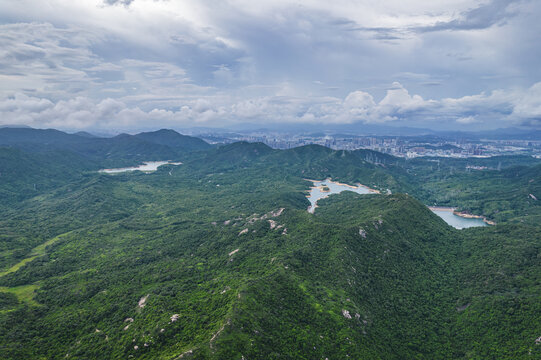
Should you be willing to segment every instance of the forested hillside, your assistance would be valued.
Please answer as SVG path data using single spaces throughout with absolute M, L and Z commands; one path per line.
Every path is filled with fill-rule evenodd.
M 440 172 L 427 170 L 434 164 L 426 159 L 406 164 L 380 153 L 336 151 L 316 145 L 276 151 L 263 144 L 237 143 L 216 148 L 180 144 L 186 138 L 164 131 L 127 137 L 141 151 L 136 158 L 126 152 L 124 140 L 115 145 L 115 163 L 134 165 L 143 160 L 167 160 L 171 150 L 182 166 L 163 165 L 154 173 L 137 172 L 108 175 L 95 171 L 112 162 L 109 155 L 99 152 L 89 154 L 78 147 L 46 145 L 50 155 L 42 154 L 43 141 L 12 142 L 0 151 L 2 205 L 0 223 L 0 352 L 5 359 L 305 359 L 485 359 L 541 359 L 541 320 L 541 229 L 534 197 L 539 198 L 539 167 L 525 160 L 522 168 L 506 166 L 484 172 L 470 172 L 462 165 L 440 162 Z M 307 213 L 309 180 L 330 178 L 352 184 L 359 182 L 380 190 L 383 194 L 361 195 L 347 191 L 320 201 L 314 214 Z M 453 229 L 424 205 L 434 203 L 457 206 L 498 220 L 498 226 L 460 230 Z M 455 167 L 453 174 L 441 170 Z
M 172 130 L 161 130 L 134 135 L 122 134 L 110 138 L 92 137 L 82 134 L 68 134 L 57 130 L 49 129 L 45 130 L 26 128 L 0 128 L 0 146 L 17 148 L 28 152 L 39 153 L 54 151 L 68 151 L 76 154 L 87 160 L 98 162 L 105 166 L 118 166 L 130 164 L 136 162 L 168 159 L 173 160 L 188 152 L 208 149 L 212 146 L 198 138 L 182 135 Z

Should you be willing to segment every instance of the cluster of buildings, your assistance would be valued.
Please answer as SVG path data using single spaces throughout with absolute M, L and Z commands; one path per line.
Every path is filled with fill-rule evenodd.
M 209 136 L 200 135 L 208 141 L 213 142 L 229 143 L 238 141 L 255 142 L 262 142 L 275 149 L 288 149 L 311 144 L 317 144 L 337 150 L 369 149 L 399 157 L 413 158 L 418 157 L 453 157 L 457 158 L 474 157 L 485 157 L 501 155 L 528 155 L 541 157 L 541 141 L 509 140 L 482 140 L 448 139 L 425 136 L 372 136 L 313 134 L 308 135 L 273 133 L 255 133 L 243 134 L 231 133 L 226 135 L 222 134 Z

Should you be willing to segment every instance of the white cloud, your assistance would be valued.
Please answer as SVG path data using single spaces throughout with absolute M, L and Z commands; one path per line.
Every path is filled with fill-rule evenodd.
M 518 93 L 514 98 L 514 102 L 513 111 L 510 117 L 519 121 L 523 121 L 529 125 L 534 125 L 538 126 L 541 125 L 541 81 L 532 86 L 526 91 Z
M 4 101 L 0 102 L 0 111 L 4 113 L 9 112 L 16 112 L 14 111 L 30 113 L 36 112 L 40 112 L 54 105 L 50 100 L 30 97 L 23 94 L 16 94 L 15 96 L 10 98 L 4 99 Z
M 383 113 L 406 113 L 415 111 L 425 109 L 435 103 L 434 101 L 425 101 L 421 96 L 417 95 L 411 96 L 407 90 L 399 82 L 394 82 L 384 98 L 380 101 L 379 105 Z
M 20 94 L 0 100 L 0 124 L 25 124 L 37 127 L 57 127 L 65 129 L 94 128 L 127 129 L 147 126 L 188 127 L 196 124 L 210 126 L 250 122 L 301 123 L 372 123 L 395 122 L 412 119 L 431 127 L 436 120 L 439 125 L 448 124 L 498 126 L 521 125 L 539 126 L 541 117 L 541 81 L 526 89 L 517 88 L 511 91 L 498 90 L 491 93 L 439 100 L 425 100 L 417 95 L 412 95 L 399 83 L 394 83 L 382 100 L 377 103 L 371 94 L 361 91 L 353 91 L 344 98 L 307 96 L 301 97 L 279 95 L 246 99 L 233 96 L 213 95 L 193 99 L 176 100 L 177 105 L 174 110 L 156 107 L 146 110 L 117 99 L 107 98 L 97 101 L 87 97 L 79 97 L 57 101 Z
M 456 122 L 460 124 L 470 124 L 478 122 L 478 121 L 475 116 L 468 116 L 466 117 L 462 117 L 457 119 Z
M 115 126 L 134 127 L 162 123 L 226 125 L 244 121 L 271 121 L 311 123 L 396 122 L 407 125 L 413 123 L 437 127 L 442 123 L 493 127 L 509 124 L 540 126 L 539 92 L 541 47 L 537 38 L 541 30 L 541 3 L 533 0 L 457 0 L 364 2 L 307 0 L 300 3 L 287 0 L 164 1 L 146 0 L 95 0 L 83 1 L 53 0 L 43 3 L 27 0 L 14 1 L 0 0 L 0 90 L 2 121 L 32 124 L 68 124 L 79 127 Z

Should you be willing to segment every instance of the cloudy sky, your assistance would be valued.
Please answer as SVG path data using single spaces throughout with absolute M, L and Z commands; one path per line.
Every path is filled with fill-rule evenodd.
M 0 124 L 22 124 L 40 128 L 132 130 L 153 128 L 226 127 L 247 123 L 266 125 L 270 123 L 337 124 L 365 123 L 445 129 L 475 130 L 514 126 L 541 127 L 541 0 L 305 0 L 301 1 L 275 0 L 0 0 Z

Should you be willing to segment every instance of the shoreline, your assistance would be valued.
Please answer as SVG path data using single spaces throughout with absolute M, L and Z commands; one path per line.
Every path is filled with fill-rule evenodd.
M 433 211 L 442 211 L 453 212 L 457 209 L 456 208 L 450 207 L 448 207 L 432 206 L 428 206 L 429 209 Z
M 484 216 L 480 215 L 475 215 L 463 212 L 453 211 L 453 215 L 454 214 L 460 217 L 474 219 L 482 219 L 483 221 L 484 222 L 489 225 L 495 225 L 497 224 L 493 221 L 489 220 Z
M 160 166 L 167 165 L 175 165 L 175 166 L 184 164 L 181 162 L 173 162 L 170 160 L 162 161 L 145 161 L 140 164 L 136 166 L 119 168 L 113 168 L 101 169 L 97 171 L 100 173 L 113 174 L 129 172 L 136 171 L 140 171 L 144 173 L 151 173 L 157 171 Z M 152 165 L 157 167 L 144 168 Z
M 458 208 L 450 207 L 428 206 L 429 209 L 433 211 L 444 211 L 451 212 L 455 215 L 463 218 L 474 219 L 482 219 L 484 223 L 488 224 L 489 225 L 497 225 L 495 222 L 487 219 L 486 217 L 487 216 L 470 214 L 466 212 L 460 212 L 455 210 Z

